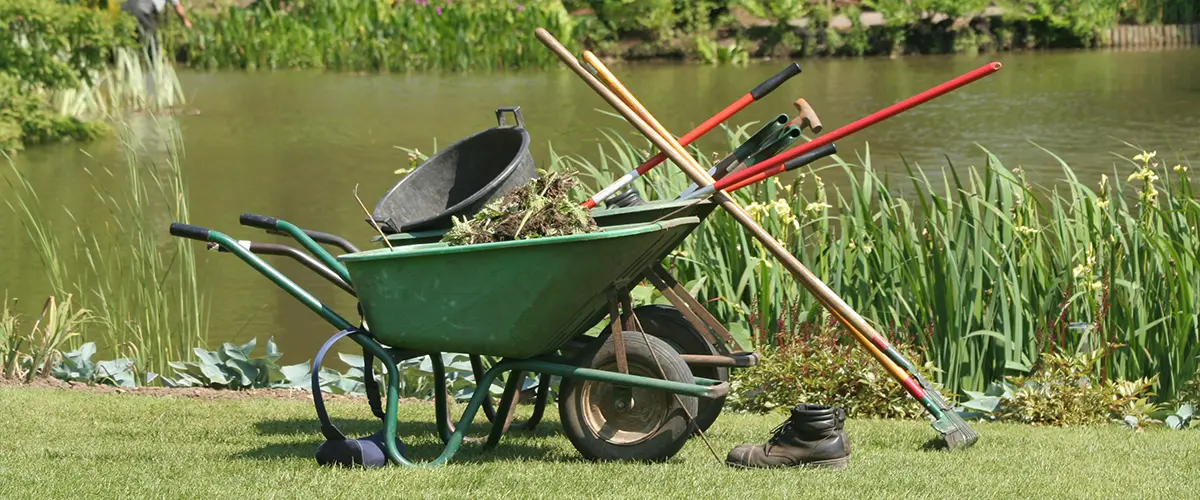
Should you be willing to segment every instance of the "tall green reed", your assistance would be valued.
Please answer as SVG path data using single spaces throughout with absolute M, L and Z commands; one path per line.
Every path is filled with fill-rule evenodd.
M 856 163 L 837 156 L 821 167 L 807 168 L 788 181 L 772 180 L 734 193 L 734 197 L 769 231 L 860 314 L 892 339 L 918 346 L 938 366 L 938 380 L 953 392 L 982 389 L 1006 376 L 1036 371 L 1043 352 L 1107 350 L 1108 356 L 1096 375 L 1128 379 L 1159 374 L 1158 395 L 1168 399 L 1200 369 L 1200 318 L 1196 307 L 1200 281 L 1200 240 L 1193 234 L 1200 225 L 1200 199 L 1194 195 L 1185 165 L 1167 168 L 1146 152 L 1103 178 L 1096 192 L 1062 161 L 1063 180 L 1045 188 L 1033 187 L 1020 169 L 1010 170 L 984 149 L 985 166 L 963 168 L 949 164 L 936 176 L 912 165 L 907 180 L 892 185 L 878 174 L 868 149 Z M 772 345 L 806 326 L 828 320 L 821 308 L 734 220 L 718 210 L 672 256 L 670 263 L 683 281 L 694 283 L 713 313 L 762 345 Z M 596 158 L 552 156 L 553 164 L 580 170 L 601 184 L 634 167 L 649 151 L 648 143 L 635 144 L 609 130 Z M 674 198 L 689 182 L 669 164 L 652 171 L 640 187 L 647 199 Z M 730 144 L 746 139 L 746 127 L 726 130 Z M 824 180 L 832 171 L 845 177 L 843 185 L 829 186 Z M 705 168 L 712 162 L 693 148 Z
M 575 23 L 559 2 L 546 0 L 511 2 L 504 0 L 463 1 L 425 0 L 364 0 L 315 0 L 277 8 L 263 1 L 250 8 L 231 7 L 213 16 L 196 16 L 195 30 L 174 30 L 167 45 L 180 48 L 191 65 L 206 68 L 309 68 L 343 70 L 402 71 L 417 69 L 467 70 L 549 66 L 558 63 L 554 55 L 533 41 L 535 27 L 543 27 L 569 41 Z
M 77 292 L 82 303 L 92 312 L 91 320 L 75 341 L 94 341 L 114 354 L 135 358 L 140 370 L 167 373 L 169 361 L 189 358 L 194 347 L 206 345 L 206 307 L 196 276 L 194 247 L 167 235 L 162 229 L 166 219 L 188 221 L 188 195 L 180 161 L 182 142 L 177 122 L 148 115 L 114 117 L 125 158 L 120 168 L 84 169 L 92 178 L 97 209 L 81 216 L 66 211 L 68 225 L 56 224 L 37 196 L 36 187 L 10 162 L 9 182 L 14 194 L 10 207 L 17 212 L 47 272 L 47 277 L 56 296 Z

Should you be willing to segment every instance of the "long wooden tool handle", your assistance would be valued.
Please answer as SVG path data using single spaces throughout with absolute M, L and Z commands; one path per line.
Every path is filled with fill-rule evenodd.
M 620 101 L 627 109 L 632 111 L 644 124 L 649 126 L 651 133 L 642 132 L 649 138 L 673 161 L 693 179 L 699 178 L 704 180 L 703 186 L 714 184 L 715 180 L 693 159 L 686 152 L 676 139 L 650 114 L 598 58 L 589 51 L 585 51 L 583 55 L 586 62 L 594 68 L 601 82 L 602 88 L 616 94 Z M 681 150 L 689 161 L 681 161 L 676 158 Z M 669 150 L 674 151 L 676 155 L 669 154 Z M 655 141 L 653 136 L 658 136 L 659 140 Z M 667 147 L 662 146 L 664 140 Z
M 789 79 L 799 74 L 802 68 L 794 61 L 778 73 L 769 78 L 683 136 L 679 138 L 679 142 L 684 145 L 689 144 L 710 131 L 752 103 L 772 92 Z M 580 204 L 589 209 L 593 208 L 631 183 L 640 176 L 645 174 L 668 158 L 665 154 L 659 153 L 598 192 L 593 197 Z
M 886 341 L 822 282 L 806 268 L 776 240 L 762 228 L 731 198 L 723 192 L 718 191 L 714 197 L 737 221 L 753 233 L 789 270 L 840 322 L 848 327 L 859 341 L 905 388 L 912 396 L 920 401 L 936 417 L 940 417 L 942 413 L 929 399 L 912 378 L 883 352 Z M 668 139 L 661 136 L 608 88 L 584 68 L 574 56 L 546 30 L 537 28 L 536 37 L 553 52 L 630 123 L 649 139 L 700 186 L 712 185 L 712 180 L 686 152 L 672 147 Z

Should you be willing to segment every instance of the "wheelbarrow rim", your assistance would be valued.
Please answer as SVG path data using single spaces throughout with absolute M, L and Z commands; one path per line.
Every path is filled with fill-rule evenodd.
M 440 242 L 389 248 L 381 248 L 338 256 L 339 260 L 345 262 L 358 262 L 374 260 L 384 260 L 402 255 L 408 257 L 431 255 L 442 255 L 481 251 L 499 250 L 508 248 L 590 241 L 622 237 L 654 232 L 681 225 L 698 224 L 701 219 L 694 217 L 683 217 L 650 223 L 632 224 L 604 228 L 598 232 L 486 243 L 469 245 L 451 246 Z

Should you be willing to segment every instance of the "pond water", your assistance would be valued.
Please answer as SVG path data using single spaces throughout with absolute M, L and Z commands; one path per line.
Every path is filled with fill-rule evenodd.
M 630 131 L 620 120 L 600 113 L 607 105 L 567 70 L 503 73 L 362 75 L 303 72 L 180 74 L 193 113 L 180 118 L 194 222 L 250 238 L 272 239 L 237 225 L 241 211 L 279 216 L 306 227 L 342 234 L 365 246 L 372 233 L 351 193 L 356 185 L 369 208 L 398 179 L 392 171 L 408 162 L 407 155 L 394 146 L 419 147 L 423 152 L 495 125 L 494 108 L 520 105 L 534 144 L 534 160 L 544 165 L 551 143 L 556 152 L 596 157 L 600 126 Z M 818 60 L 800 61 L 804 73 L 730 121 L 736 124 L 791 112 L 790 103 L 799 96 L 810 100 L 830 130 L 995 59 L 1005 64 L 1001 72 L 838 143 L 842 155 L 852 159 L 869 145 L 875 168 L 903 176 L 902 157 L 931 172 L 946 167 L 948 157 L 958 168 L 985 161 L 980 146 L 990 149 L 1009 167 L 1023 166 L 1035 182 L 1048 183 L 1061 177 L 1060 165 L 1037 145 L 1059 154 L 1088 183 L 1103 173 L 1130 168 L 1112 153 L 1137 154 L 1125 141 L 1155 150 L 1171 164 L 1200 154 L 1200 48 L 1153 51 L 1054 52 L 967 56 Z M 210 299 L 210 342 L 276 337 L 290 362 L 308 360 L 331 328 L 232 256 L 204 252 L 198 257 L 202 283 Z M 663 123 L 679 136 L 785 65 L 777 60 L 741 68 L 686 65 L 623 65 L 612 68 Z M 91 177 L 82 170 L 124 162 L 115 142 L 110 140 L 92 144 L 36 147 L 15 157 L 16 166 L 30 178 L 48 207 L 59 203 L 78 215 L 96 207 Z M 22 299 L 29 314 L 48 290 L 41 266 L 15 214 L 0 207 L 0 289 Z M 354 303 L 346 294 L 287 261 L 279 267 L 339 311 L 352 313 Z M 66 212 L 51 208 L 48 216 L 60 227 L 69 227 Z M 158 130 L 145 118 L 138 125 L 150 137 Z M 720 148 L 720 139 L 702 142 L 706 151 Z M 0 183 L 0 195 L 11 200 L 11 187 Z M 167 227 L 166 209 L 152 223 Z

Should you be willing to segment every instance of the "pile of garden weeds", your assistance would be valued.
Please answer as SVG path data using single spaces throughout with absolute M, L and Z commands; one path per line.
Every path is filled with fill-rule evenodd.
M 453 246 L 528 239 L 595 232 L 600 230 L 588 211 L 570 198 L 569 194 L 577 182 L 574 171 L 551 171 L 502 197 L 490 202 L 479 212 L 470 219 L 455 218 L 453 226 L 441 241 Z

